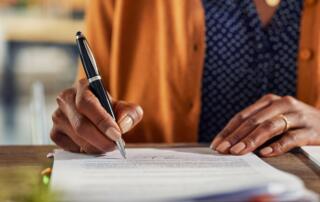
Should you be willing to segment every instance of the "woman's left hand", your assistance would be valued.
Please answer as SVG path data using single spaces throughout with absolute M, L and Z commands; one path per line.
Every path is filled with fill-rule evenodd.
M 281 97 L 273 94 L 270 94 L 263 97 L 255 103 L 237 114 L 232 118 L 226 126 L 214 139 L 210 147 L 221 153 L 229 153 L 237 155 L 241 155 L 255 150 L 273 137 L 281 135 L 280 139 L 261 149 L 260 154 L 266 157 L 276 156 L 284 153 L 296 147 L 307 145 L 320 145 L 320 111 L 290 96 Z

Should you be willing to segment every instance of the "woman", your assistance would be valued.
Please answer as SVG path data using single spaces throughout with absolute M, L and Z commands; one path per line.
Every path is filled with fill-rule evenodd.
M 89 90 L 81 67 L 75 87 L 62 91 L 57 100 L 59 106 L 53 116 L 54 125 L 51 134 L 53 141 L 64 149 L 76 152 L 98 153 L 114 150 L 114 140 L 130 130 L 129 134 L 123 138 L 128 142 L 212 142 L 210 147 L 222 153 L 243 154 L 259 149 L 261 155 L 268 157 L 282 154 L 297 146 L 320 144 L 320 111 L 318 110 L 320 94 L 320 61 L 318 57 L 320 22 L 320 2 L 315 0 L 296 1 L 282 0 L 247 0 L 239 1 L 227 0 L 205 1 L 195 0 L 141 0 L 137 1 L 123 0 L 98 0 L 89 2 L 86 19 L 88 36 L 106 87 L 112 96 L 118 124 L 112 121 Z M 141 119 L 141 124 L 131 130 Z

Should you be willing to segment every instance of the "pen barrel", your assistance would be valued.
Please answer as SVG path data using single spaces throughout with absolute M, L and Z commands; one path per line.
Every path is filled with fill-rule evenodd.
M 102 81 L 99 79 L 100 80 L 96 80 L 89 83 L 90 89 L 93 93 L 98 99 L 101 104 L 104 108 L 111 116 L 115 121 L 115 116 L 112 110 L 111 102 L 108 95 L 107 94 L 103 85 Z
M 84 70 L 86 74 L 87 78 L 91 78 L 99 75 L 98 69 L 94 58 L 88 43 L 86 39 L 82 34 L 81 37 L 77 37 L 76 42 L 78 49 L 81 61 L 84 67 Z

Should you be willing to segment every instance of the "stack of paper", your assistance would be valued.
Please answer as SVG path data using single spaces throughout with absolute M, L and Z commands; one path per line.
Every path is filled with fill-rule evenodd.
M 218 201 L 246 200 L 253 196 L 261 194 L 272 194 L 280 200 L 294 200 L 304 196 L 305 190 L 302 181 L 296 177 L 278 170 L 270 166 L 253 154 L 241 156 L 220 155 L 207 148 L 152 149 L 143 148 L 127 149 L 127 159 L 123 159 L 117 151 L 98 156 L 69 153 L 61 150 L 56 151 L 51 182 L 52 188 L 64 192 L 64 200 L 69 201 L 188 201 L 209 201 L 213 200 Z

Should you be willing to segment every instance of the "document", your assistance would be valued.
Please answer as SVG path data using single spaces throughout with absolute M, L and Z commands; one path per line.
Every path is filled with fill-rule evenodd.
M 73 201 L 176 201 L 219 200 L 223 201 L 227 198 L 229 200 L 250 197 L 256 194 L 267 193 L 286 199 L 301 196 L 304 192 L 304 186 L 301 180 L 294 176 L 275 169 L 253 154 L 241 156 L 221 155 L 207 148 L 200 147 L 170 148 L 164 149 L 142 148 L 127 148 L 127 159 L 123 159 L 118 151 L 107 153 L 103 155 L 94 155 L 77 154 L 59 150 L 55 151 L 53 171 L 51 178 L 51 189 L 62 191 L 65 201 Z

